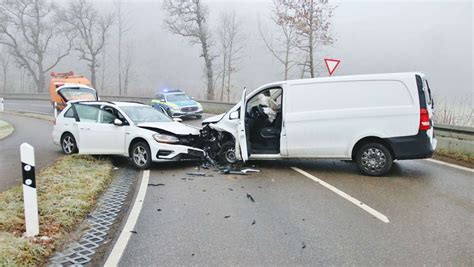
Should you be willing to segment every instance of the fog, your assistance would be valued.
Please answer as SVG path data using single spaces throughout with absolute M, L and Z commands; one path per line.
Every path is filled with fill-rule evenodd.
M 360 1 L 339 0 L 330 2 L 337 6 L 332 19 L 332 31 L 337 40 L 331 47 L 326 47 L 319 51 L 318 58 L 321 67 L 318 71 L 320 76 L 328 76 L 322 60 L 326 57 L 341 59 L 341 64 L 333 75 L 344 75 L 393 72 L 422 71 L 427 75 L 436 98 L 443 101 L 463 101 L 469 105 L 474 105 L 473 88 L 473 17 L 474 9 L 472 1 Z M 129 1 L 124 4 L 124 10 L 129 14 L 130 30 L 124 40 L 124 44 L 130 44 L 133 52 L 134 76 L 129 89 L 129 95 L 152 95 L 155 91 L 165 87 L 181 89 L 202 100 L 205 95 L 204 65 L 199 45 L 192 46 L 184 37 L 171 34 L 163 26 L 164 15 L 161 1 Z M 210 12 L 209 25 L 215 36 L 218 18 L 222 12 L 234 10 L 242 21 L 242 29 L 244 33 L 243 52 L 233 83 L 232 101 L 238 99 L 242 87 L 253 89 L 263 84 L 283 79 L 283 66 L 275 60 L 263 43 L 258 30 L 258 20 L 269 33 L 276 30 L 270 19 L 272 0 L 250 1 L 230 1 L 206 0 Z M 104 94 L 117 94 L 116 27 L 109 34 L 109 39 L 105 53 L 106 60 L 98 71 L 98 89 Z M 85 62 L 79 61 L 77 55 L 72 54 L 57 66 L 54 71 L 73 71 L 88 76 L 88 70 Z M 93 1 L 102 13 L 114 11 L 112 1 Z M 295 69 L 291 74 L 291 78 L 299 78 L 301 70 Z M 214 46 L 212 52 L 218 56 L 218 48 Z M 220 61 L 218 57 L 213 64 L 218 65 Z M 69 2 L 65 0 L 58 3 L 63 5 Z

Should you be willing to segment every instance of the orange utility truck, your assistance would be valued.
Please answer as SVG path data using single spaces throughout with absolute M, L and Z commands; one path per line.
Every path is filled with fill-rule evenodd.
M 51 100 L 53 107 L 56 102 L 56 106 L 59 111 L 63 110 L 67 102 L 71 100 L 86 100 L 97 101 L 98 97 L 97 93 L 95 89 L 91 87 L 91 83 L 88 79 L 81 75 L 75 75 L 72 71 L 64 73 L 59 73 L 51 72 L 51 79 L 49 89 Z

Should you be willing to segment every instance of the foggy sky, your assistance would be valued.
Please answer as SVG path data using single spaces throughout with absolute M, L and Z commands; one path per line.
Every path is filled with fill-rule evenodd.
M 343 75 L 394 72 L 419 71 L 426 73 L 435 96 L 439 100 L 463 100 L 473 105 L 473 18 L 474 8 L 471 1 L 358 1 L 341 0 L 334 2 L 337 6 L 333 20 L 333 32 L 337 39 L 334 45 L 320 52 L 321 63 L 324 56 L 343 60 L 334 75 Z M 128 1 L 123 8 L 130 14 L 131 29 L 125 41 L 133 46 L 135 70 L 137 74 L 132 82 L 130 95 L 149 95 L 164 87 L 180 88 L 199 98 L 203 98 L 205 85 L 203 70 L 204 66 L 199 45 L 191 46 L 186 39 L 168 32 L 163 26 L 164 15 L 161 8 L 161 1 Z M 242 27 L 245 36 L 243 56 L 233 83 L 236 88 L 235 93 L 237 99 L 241 88 L 245 86 L 251 90 L 263 84 L 283 79 L 283 66 L 276 61 L 265 47 L 258 32 L 258 19 L 269 32 L 274 27 L 269 19 L 271 12 L 271 0 L 244 1 L 207 0 L 210 10 L 209 26 L 216 33 L 218 19 L 221 12 L 235 10 L 242 21 Z M 116 29 L 113 28 L 107 49 L 105 94 L 116 94 L 117 83 L 116 64 Z M 57 67 L 54 71 L 67 71 L 71 69 L 89 76 L 85 62 L 78 62 L 74 55 Z M 113 6 L 111 1 L 93 1 L 103 11 L 112 11 Z M 299 78 L 301 71 L 295 70 L 291 78 Z M 326 70 L 321 68 L 321 76 L 327 76 Z M 218 53 L 217 47 L 214 47 L 213 53 Z M 219 57 L 213 64 L 219 64 Z M 68 0 L 64 0 L 59 3 L 64 4 Z M 100 82 L 101 69 L 98 78 Z

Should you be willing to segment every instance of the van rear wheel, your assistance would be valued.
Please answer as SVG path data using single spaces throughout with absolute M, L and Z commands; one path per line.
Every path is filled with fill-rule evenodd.
M 359 169 L 363 174 L 371 176 L 381 176 L 389 172 L 392 166 L 393 158 L 390 152 L 383 144 L 377 143 L 369 143 L 360 147 L 356 155 L 356 162 Z

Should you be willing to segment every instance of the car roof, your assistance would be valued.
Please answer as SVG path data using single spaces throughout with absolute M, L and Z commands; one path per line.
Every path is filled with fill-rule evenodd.
M 68 104 L 71 103 L 79 103 L 89 105 L 109 105 L 121 107 L 122 106 L 149 106 L 142 103 L 136 102 L 115 101 L 90 101 L 72 100 L 74 101 L 69 101 Z

